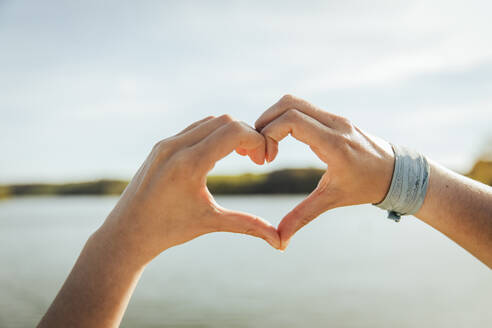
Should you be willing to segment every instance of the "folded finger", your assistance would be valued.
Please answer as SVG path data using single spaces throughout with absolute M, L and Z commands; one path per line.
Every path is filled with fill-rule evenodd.
M 256 148 L 248 150 L 247 149 L 247 153 L 251 160 L 255 163 L 259 164 L 263 164 L 265 160 L 265 147 L 256 147 Z
M 333 133 L 331 129 L 309 116 L 295 109 L 292 109 L 287 111 L 264 127 L 260 132 L 266 137 L 266 158 L 269 162 L 273 160 L 278 152 L 278 143 L 283 139 L 290 134 L 299 141 L 316 148 L 323 149 L 323 147 L 329 138 Z
M 237 153 L 242 156 L 244 156 L 248 155 L 248 150 L 240 147 L 239 147 L 237 148 L 236 149 L 236 153 Z
M 238 148 L 246 149 L 248 152 L 258 148 L 257 155 L 253 160 L 260 165 L 264 163 L 265 156 L 264 152 L 265 148 L 265 138 L 259 133 L 251 127 L 241 122 L 236 121 L 232 121 L 220 127 L 188 150 L 192 153 L 204 164 L 199 166 L 207 172 L 212 169 L 216 162 Z
M 194 126 L 178 136 L 177 137 L 177 142 L 180 147 L 186 146 L 189 147 L 199 142 L 218 129 L 227 124 L 234 121 L 232 117 L 226 114 L 218 117 L 213 118 L 205 120 L 201 123 Z
M 291 109 L 295 109 L 315 119 L 325 125 L 332 128 L 337 128 L 343 126 L 345 123 L 345 119 L 339 116 L 325 111 L 300 98 L 290 95 L 285 95 L 276 103 L 269 108 L 259 117 L 255 123 L 255 128 L 259 130 L 263 129 L 268 124 L 287 111 Z
M 183 134 L 203 123 L 216 117 L 212 116 L 209 116 L 207 117 L 206 117 L 193 123 L 178 133 L 176 136 L 182 135 Z

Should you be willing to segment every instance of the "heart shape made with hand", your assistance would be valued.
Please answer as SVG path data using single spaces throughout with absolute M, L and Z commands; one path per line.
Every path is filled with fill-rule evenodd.
M 278 143 L 288 135 L 310 146 L 311 149 L 327 167 L 316 188 L 302 201 L 296 207 L 286 214 L 279 224 L 277 229 L 280 236 L 282 251 L 286 248 L 292 236 L 301 228 L 326 211 L 336 207 L 368 203 L 378 203 L 383 199 L 389 187 L 393 169 L 394 157 L 390 144 L 383 140 L 365 133 L 345 118 L 325 111 L 299 98 L 287 94 L 262 114 L 255 123 L 255 129 L 264 136 L 266 145 L 264 156 L 267 162 L 273 161 L 278 153 Z M 254 162 L 259 163 L 258 150 L 247 150 L 240 147 L 235 151 L 242 156 L 248 155 Z

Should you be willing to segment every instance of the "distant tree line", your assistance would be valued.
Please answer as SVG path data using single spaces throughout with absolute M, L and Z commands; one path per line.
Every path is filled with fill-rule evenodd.
M 96 180 L 98 181 L 81 182 L 77 183 L 55 184 L 46 184 L 42 183 L 36 184 L 15 184 L 0 187 L 0 196 L 3 195 L 4 197 L 11 196 L 21 196 L 44 195 L 117 195 L 121 193 L 128 183 L 127 181 L 117 180 Z
M 485 160 L 480 160 L 475 163 L 475 164 L 472 169 L 467 175 L 469 177 L 473 179 L 481 182 L 488 185 L 492 186 L 492 159 L 491 161 Z
M 286 169 L 264 174 L 246 174 L 234 176 L 208 176 L 207 185 L 210 191 L 214 194 L 284 194 L 307 193 L 313 190 L 317 184 L 324 171 L 319 169 Z M 20 196 L 53 195 L 65 196 L 76 195 L 120 195 L 127 185 L 129 181 L 117 180 L 97 180 L 87 182 L 60 184 L 46 184 L 42 183 L 34 184 L 17 184 L 0 186 L 0 198 Z
M 285 169 L 263 174 L 245 174 L 233 176 L 210 176 L 207 180 L 207 185 L 212 194 L 305 194 L 311 192 L 317 185 L 324 171 L 320 169 L 311 169 Z M 68 196 L 73 195 L 120 195 L 127 185 L 129 181 L 119 180 L 103 180 L 76 183 L 56 184 L 26 184 L 0 185 L 0 198 L 23 196 L 50 195 Z M 481 160 L 476 163 L 471 171 L 466 175 L 471 178 L 481 182 L 492 186 L 492 161 Z
M 210 176 L 207 181 L 207 185 L 212 194 L 300 194 L 311 192 L 315 187 L 323 174 L 325 170 L 317 169 L 283 169 L 264 174 L 246 174 L 235 176 Z

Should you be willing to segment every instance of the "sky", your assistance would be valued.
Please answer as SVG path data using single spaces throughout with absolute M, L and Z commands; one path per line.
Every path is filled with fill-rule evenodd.
M 209 115 L 227 114 L 252 125 L 260 114 L 287 92 L 301 97 L 326 110 L 348 118 L 363 130 L 392 142 L 409 146 L 453 169 L 466 172 L 492 139 L 492 3 L 488 1 L 160 1 L 0 1 L 0 183 L 55 182 L 103 178 L 130 178 L 158 140 L 171 136 L 192 122 Z M 307 146 L 291 139 L 281 142 L 279 156 L 273 163 L 259 167 L 235 153 L 216 164 L 213 174 L 230 174 L 267 171 L 287 167 L 324 167 Z

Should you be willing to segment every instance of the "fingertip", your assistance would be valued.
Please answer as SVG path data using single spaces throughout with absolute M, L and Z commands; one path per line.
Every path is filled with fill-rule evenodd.
M 256 156 L 253 150 L 247 150 L 247 154 L 248 156 L 251 160 L 252 161 L 255 163 L 256 163 L 256 159 L 255 156 Z
M 278 233 L 280 240 L 281 245 L 280 249 L 285 250 L 289 244 L 291 239 L 296 232 L 295 226 L 296 222 L 294 218 L 290 215 L 288 214 L 279 224 L 277 228 Z
M 259 165 L 263 165 L 265 161 L 265 151 L 264 147 L 259 147 L 254 149 L 248 153 L 250 157 L 253 162 Z
M 281 229 L 281 227 L 279 227 L 278 232 L 279 230 L 280 248 L 278 249 L 283 250 L 285 250 L 289 244 L 291 239 L 292 235 L 291 233 L 286 231 L 285 229 Z
M 285 252 L 286 249 L 290 242 L 290 239 L 283 241 L 282 239 L 281 241 L 279 250 L 283 252 Z
M 235 149 L 236 153 L 237 153 L 242 156 L 246 156 L 248 153 L 248 151 L 246 149 L 239 147 L 237 149 L 236 147 L 236 151 Z

